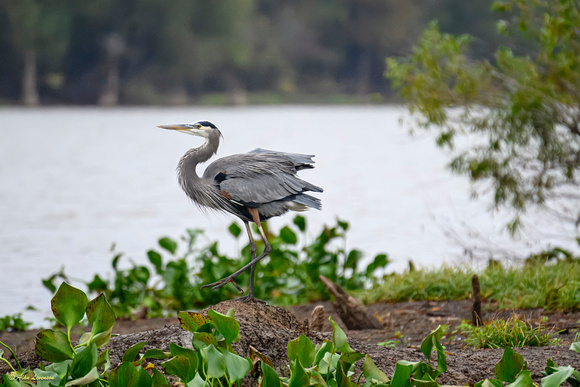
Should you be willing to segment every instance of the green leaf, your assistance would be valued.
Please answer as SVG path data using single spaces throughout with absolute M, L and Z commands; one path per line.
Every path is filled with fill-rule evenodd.
M 212 344 L 206 347 L 201 349 L 200 352 L 205 364 L 207 365 L 207 378 L 220 378 L 225 375 L 226 368 L 225 367 L 225 360 L 223 355 Z
M 95 343 L 97 346 L 99 348 L 108 343 L 111 337 L 112 337 L 112 333 L 113 327 L 112 327 L 107 330 L 103 332 L 98 333 L 93 336 L 91 331 L 91 335 L 89 338 L 91 343 Z
M 152 378 L 149 374 L 143 367 L 139 366 L 140 367 L 137 367 L 138 372 L 138 376 L 137 385 L 140 387 L 151 387 L 153 382 Z
M 35 351 L 42 358 L 50 362 L 55 363 L 74 358 L 74 353 L 67 336 L 64 332 L 51 330 L 43 330 L 37 334 L 36 338 Z
M 443 335 L 443 330 L 441 326 L 438 326 L 436 330 L 432 331 L 422 342 L 420 348 L 422 352 L 428 360 L 429 365 L 431 365 L 430 357 L 434 346 L 437 353 L 437 370 L 439 374 L 447 371 L 446 356 L 444 348 L 440 343 L 440 341 Z
M 302 387 L 310 385 L 309 381 L 310 379 L 308 375 L 301 364 L 299 359 L 294 360 L 294 366 L 288 383 L 288 387 Z
M 315 366 L 319 364 L 322 359 L 324 358 L 325 354 L 332 351 L 332 342 L 328 341 L 325 340 L 321 346 L 320 346 L 316 352 L 315 357 L 313 363 Z
M 381 268 L 387 266 L 387 264 L 391 261 L 387 258 L 389 257 L 385 254 L 377 254 L 374 259 L 373 264 L 375 268 Z
M 342 362 L 339 362 L 336 372 L 336 377 L 337 385 L 340 387 L 356 387 L 357 385 L 351 381 L 350 380 L 347 375 L 348 371 L 347 369 L 344 369 L 343 364 Z
M 338 366 L 340 357 L 340 355 L 334 353 L 328 352 L 326 352 L 324 356 L 320 361 L 317 366 L 320 373 L 324 374 L 328 374 L 329 373 Z
M 152 371 L 152 387 L 169 387 L 169 384 L 164 375 L 159 371 L 155 368 L 153 368 Z
M 190 372 L 190 361 L 186 357 L 180 356 L 175 356 L 169 360 L 165 362 L 161 363 L 161 365 L 167 375 L 174 375 L 180 378 L 181 382 L 187 383 Z
M 216 327 L 217 331 L 223 335 L 225 340 L 227 344 L 230 344 L 238 337 L 240 326 L 236 319 L 222 314 L 213 310 L 209 309 L 208 312 L 208 316 Z
M 397 362 L 391 383 L 391 387 L 408 387 L 411 383 L 410 379 L 412 374 L 421 362 L 410 362 L 402 360 Z
M 332 340 L 334 345 L 337 350 L 343 353 L 350 352 L 354 352 L 350 347 L 347 342 L 347 337 L 343 330 L 333 321 L 331 315 L 329 318 L 333 329 L 332 336 Z
M 86 375 L 96 366 L 98 358 L 97 348 L 95 344 L 93 343 L 88 346 L 80 349 L 79 350 L 72 361 L 70 373 L 74 380 L 82 377 Z
M 576 352 L 580 353 L 580 341 L 572 343 L 569 349 Z
M 228 229 L 231 234 L 236 238 L 238 238 L 240 235 L 242 231 L 242 230 L 235 221 L 229 227 Z
M 156 348 L 152 348 L 147 350 L 144 354 L 143 358 L 148 358 L 152 359 L 163 360 L 168 358 L 172 355 Z
M 363 374 L 367 382 L 370 381 L 372 382 L 374 380 L 380 383 L 388 383 L 390 380 L 385 373 L 382 372 L 376 365 L 370 357 L 370 356 L 366 355 L 363 365 Z
M 345 231 L 347 231 L 349 227 L 349 223 L 345 221 L 342 221 L 337 219 L 337 225 Z
M 209 345 L 213 345 L 217 347 L 218 345 L 217 339 L 215 337 L 212 333 L 202 332 L 194 332 L 193 335 L 192 344 L 195 349 L 198 350 L 205 347 Z
M 167 237 L 166 237 L 159 239 L 159 241 L 158 242 L 160 246 L 174 255 L 177 249 L 177 242 Z
M 574 372 L 574 368 L 569 366 L 565 367 L 557 367 L 556 372 L 541 379 L 541 387 L 557 387 L 564 383 Z
M 182 382 L 187 383 L 190 372 L 191 373 L 189 360 L 185 357 L 181 356 L 175 356 L 165 362 L 161 363 L 161 366 L 167 375 L 174 375 L 178 377 Z
M 474 387 L 503 387 L 503 382 L 497 379 L 486 379 L 482 381 L 481 382 L 475 383 Z
M 293 222 L 298 228 L 301 232 L 305 232 L 306 228 L 306 221 L 305 217 L 301 216 L 302 215 L 297 215 L 293 220 Z
M 345 372 L 349 371 L 352 365 L 365 356 L 365 354 L 354 352 L 350 352 L 346 353 L 343 353 L 340 357 L 339 362 L 343 364 L 343 369 Z
M 291 244 L 293 245 L 297 243 L 297 237 L 295 233 L 288 226 L 284 226 L 280 231 L 280 237 L 284 243 Z
M 60 381 L 66 378 L 68 373 L 68 371 L 72 363 L 72 360 L 66 360 L 61 362 L 51 364 L 45 368 L 47 371 L 51 371 L 57 373 L 59 377 Z
M 103 368 L 105 372 L 109 369 L 111 365 L 110 358 L 110 349 L 108 349 L 101 352 L 98 357 L 96 365 L 97 368 L 103 367 Z
M 139 387 L 138 383 L 139 381 L 139 373 L 136 367 L 132 363 L 128 362 L 124 362 L 117 368 L 112 370 L 109 379 L 109 387 Z
M 135 361 L 139 353 L 142 349 L 148 342 L 148 341 L 144 342 L 140 342 L 135 344 L 126 350 L 122 357 L 122 361 L 125 362 L 131 362 Z
M 96 367 L 92 369 L 87 374 L 79 378 L 70 381 L 65 384 L 65 387 L 74 386 L 78 386 L 87 385 L 95 381 L 99 378 L 99 374 L 97 369 Z M 111 387 L 114 384 L 110 384 Z M 129 386 L 131 385 L 127 385 L 125 386 Z
M 83 333 L 79 339 L 78 345 L 84 345 L 88 343 L 91 337 L 91 333 L 90 332 L 86 332 L 84 333 Z
M 39 387 L 49 387 L 52 385 L 59 385 L 60 381 L 60 377 L 56 372 L 52 371 L 42 370 L 37 368 L 33 371 L 36 377 L 36 385 Z
M 89 323 L 92 326 L 90 342 L 96 343 L 97 347 L 101 347 L 109 341 L 116 318 L 114 311 L 106 299 L 105 294 L 100 294 L 99 296 L 89 302 L 86 308 L 86 312 Z
M 258 351 L 252 346 L 250 345 L 249 347 L 250 353 L 249 352 L 250 359 L 254 362 L 258 361 L 256 359 L 260 360 L 268 365 L 273 368 L 274 366 L 270 359 L 269 358 Z
M 519 373 L 519 374 L 516 379 L 513 383 L 507 385 L 506 387 L 535 387 L 535 383 L 534 385 L 531 375 L 531 372 L 528 370 L 524 370 Z M 542 387 L 546 387 L 544 383 L 542 383 Z M 556 387 L 556 385 L 554 385 L 550 387 Z
M 275 370 L 264 362 L 260 362 L 262 373 L 262 380 L 259 387 L 281 387 L 280 379 Z
M 188 312 L 180 311 L 177 316 L 180 322 L 181 327 L 186 330 L 193 333 L 197 331 L 199 328 L 207 323 L 206 317 L 200 314 L 193 312 Z
M 349 252 L 349 253 L 346 259 L 345 266 L 345 268 L 350 268 L 354 270 L 356 270 L 357 262 L 362 259 L 363 255 L 363 253 L 359 250 L 354 249 Z
M 189 381 L 193 379 L 197 370 L 198 366 L 198 353 L 191 349 L 185 348 L 178 345 L 174 343 L 170 343 L 170 347 L 169 345 L 171 355 L 176 356 L 180 356 L 188 359 L 189 363 L 189 371 L 186 380 Z
M 15 379 L 12 375 L 4 374 L 3 376 L 2 374 L 3 382 L 3 386 L 8 387 L 22 387 L 22 385 L 19 381 L 15 380 Z
M 495 374 L 496 378 L 505 382 L 511 383 L 515 381 L 517 376 L 523 368 L 524 364 L 524 360 L 522 356 L 514 351 L 509 347 L 504 350 L 503 355 L 499 363 L 495 367 Z
M 192 381 L 190 381 L 187 385 L 187 387 L 208 387 L 208 383 L 206 383 L 206 381 L 202 379 L 199 373 L 197 373 Z M 214 385 L 213 384 L 209 384 L 210 387 Z
M 227 374 L 229 378 L 230 382 L 235 383 L 236 381 L 240 381 L 245 378 L 251 369 L 252 368 L 252 364 L 251 360 L 232 353 L 224 349 L 220 349 L 220 350 L 224 357 L 225 365 Z
M 163 271 L 163 262 L 162 257 L 160 254 L 153 250 L 149 250 L 147 253 L 148 258 L 150 262 L 154 265 L 157 274 L 161 274 Z
M 51 301 L 51 308 L 56 319 L 69 330 L 76 324 L 81 321 L 85 313 L 85 309 L 87 305 L 88 301 L 86 294 L 81 290 L 71 286 L 65 282 L 63 282 L 58 289 Z
M 287 346 L 288 357 L 290 361 L 294 361 L 297 357 L 300 359 L 301 364 L 306 365 L 307 368 L 313 363 L 315 354 L 315 345 L 304 335 L 302 335 L 296 339 L 289 342 Z

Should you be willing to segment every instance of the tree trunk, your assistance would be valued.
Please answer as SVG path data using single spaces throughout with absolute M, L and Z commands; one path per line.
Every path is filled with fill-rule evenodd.
M 34 49 L 27 49 L 24 54 L 24 65 L 22 83 L 22 101 L 27 106 L 37 106 L 39 103 L 39 99 L 37 85 L 37 66 L 36 53 Z
M 99 104 L 105 106 L 114 106 L 118 104 L 119 100 L 119 76 L 118 65 L 116 60 L 112 59 L 109 64 L 107 77 L 104 89 L 99 99 Z

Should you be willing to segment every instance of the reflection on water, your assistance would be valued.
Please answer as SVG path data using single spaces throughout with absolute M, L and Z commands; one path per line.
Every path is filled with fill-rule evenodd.
M 157 124 L 192 122 L 201 119 L 211 120 L 220 128 L 225 138 L 217 156 L 247 151 L 259 147 L 284 151 L 316 154 L 316 169 L 300 172 L 306 179 L 324 188 L 322 212 L 313 211 L 307 214 L 311 232 L 317 234 L 323 224 L 334 223 L 336 216 L 351 222 L 348 244 L 371 254 L 386 252 L 402 268 L 409 257 L 424 265 L 437 265 L 461 256 L 463 249 L 456 239 L 489 247 L 518 248 L 520 253 L 551 242 L 573 248 L 574 238 L 558 240 L 572 234 L 570 225 L 547 219 L 540 226 L 530 228 L 520 241 L 511 241 L 502 231 L 507 216 L 501 214 L 491 215 L 487 210 L 489 203 L 469 201 L 469 184 L 462 178 L 452 176 L 444 169 L 448 157 L 435 147 L 428 134 L 412 138 L 397 123 L 404 110 L 392 107 L 263 107 L 223 108 L 23 109 L 11 108 L 0 110 L 2 137 L 0 144 L 0 200 L 1 314 L 20 312 L 30 303 L 48 313 L 50 295 L 42 288 L 40 280 L 64 266 L 72 277 L 87 279 L 95 273 L 109 273 L 110 247 L 113 242 L 134 261 L 145 262 L 145 251 L 155 245 L 157 238 L 164 235 L 178 237 L 187 228 L 204 228 L 210 240 L 219 240 L 221 249 L 236 256 L 238 246 L 225 229 L 233 219 L 226 215 L 204 215 L 187 200 L 177 183 L 175 167 L 182 154 L 191 146 L 200 146 L 202 139 L 155 128 Z M 292 220 L 287 216 L 272 222 L 275 227 Z M 452 239 L 445 235 L 450 227 L 458 232 Z M 479 233 L 478 240 L 469 240 L 469 231 Z M 26 314 L 27 318 L 39 320 L 38 315 Z

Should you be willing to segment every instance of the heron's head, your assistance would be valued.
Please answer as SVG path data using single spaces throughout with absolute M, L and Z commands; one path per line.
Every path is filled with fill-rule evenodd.
M 189 124 L 160 125 L 157 126 L 160 128 L 174 130 L 189 134 L 203 137 L 207 138 L 214 134 L 221 136 L 221 133 L 217 127 L 212 123 L 208 121 L 204 120 L 202 121 L 197 121 L 193 123 Z

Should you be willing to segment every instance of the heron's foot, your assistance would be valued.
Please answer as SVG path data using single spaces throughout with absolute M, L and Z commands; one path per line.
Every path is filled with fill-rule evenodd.
M 253 302 L 257 303 L 268 304 L 264 301 L 254 297 L 251 295 L 245 295 L 247 296 L 240 297 L 234 300 L 237 301 L 247 303 Z
M 234 280 L 235 277 L 229 276 L 210 284 L 206 284 L 200 287 L 202 288 L 211 287 L 212 290 L 215 290 L 231 282 L 242 295 L 244 292 L 236 283 Z

